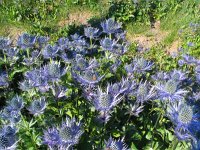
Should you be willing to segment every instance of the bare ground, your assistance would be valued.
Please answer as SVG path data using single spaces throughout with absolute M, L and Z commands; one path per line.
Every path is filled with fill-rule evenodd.
M 86 22 L 97 14 L 94 14 L 93 12 L 85 10 L 82 11 L 73 12 L 69 13 L 69 14 L 67 18 L 63 19 L 60 21 L 59 21 L 58 25 L 62 27 L 66 25 L 77 24 L 81 24 L 85 25 L 89 24 Z
M 152 28 L 148 31 L 146 33 L 138 34 L 127 33 L 127 38 L 129 42 L 133 43 L 137 43 L 138 46 L 143 48 L 145 51 L 145 49 L 149 49 L 162 43 L 166 37 L 167 37 L 169 33 L 160 29 L 160 21 L 158 21 L 154 23 L 154 28 Z M 176 40 L 170 45 L 165 48 L 165 51 L 169 54 L 177 53 L 179 48 L 181 44 L 181 42 L 180 40 Z
M 154 46 L 155 46 L 164 40 L 164 39 L 168 34 L 169 33 L 160 30 L 160 21 L 158 21 L 154 24 L 154 28 L 151 29 L 145 33 L 141 34 L 135 34 L 127 33 L 128 42 L 129 40 L 132 43 L 137 43 L 138 45 L 139 46 L 145 48 L 143 49 L 148 49 Z

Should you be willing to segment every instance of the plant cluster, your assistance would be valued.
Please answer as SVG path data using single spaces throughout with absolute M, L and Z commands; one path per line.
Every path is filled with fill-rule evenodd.
M 129 48 L 129 44 L 126 39 L 126 32 L 122 29 L 122 25 L 111 18 L 101 22 L 100 28 L 90 27 L 84 27 L 84 35 L 78 33 L 58 39 L 56 43 L 50 43 L 48 37 L 31 35 L 27 33 L 21 34 L 16 44 L 8 38 L 0 37 L 0 85 L 1 93 L 0 98 L 8 103 L 3 106 L 0 115 L 1 119 L 0 142 L 0 149 L 57 149 L 61 150 L 72 149 L 118 149 L 122 150 L 131 149 L 154 148 L 152 149 L 176 148 L 177 145 L 176 136 L 182 145 L 178 146 L 192 147 L 194 149 L 199 149 L 199 136 L 200 130 L 199 109 L 200 60 L 184 53 L 178 63 L 179 67 L 170 71 L 166 72 L 161 69 L 151 60 L 145 59 L 139 52 L 135 57 L 127 58 L 126 54 Z

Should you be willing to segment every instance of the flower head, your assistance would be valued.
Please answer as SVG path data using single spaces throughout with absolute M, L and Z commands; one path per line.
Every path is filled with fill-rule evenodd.
M 6 107 L 2 110 L 0 115 L 2 119 L 4 119 L 10 121 L 11 124 L 14 124 L 19 122 L 21 118 L 19 112 L 20 111 L 17 111 L 13 110 L 13 108 L 9 106 Z
M 103 50 L 107 50 L 112 51 L 116 43 L 117 42 L 111 39 L 106 37 L 107 38 L 102 39 L 100 42 L 100 44 L 103 49 Z
M 61 144 L 65 146 L 66 145 L 74 145 L 78 143 L 81 135 L 83 134 L 83 131 L 82 131 L 80 122 L 77 123 L 75 119 L 76 118 L 68 119 L 70 118 L 66 118 L 66 121 L 62 123 L 62 124 L 59 128 L 58 130 L 61 142 Z
M 44 58 L 53 58 L 57 56 L 59 54 L 57 54 L 59 50 L 59 47 L 56 45 L 53 46 L 49 44 L 48 45 L 47 44 L 43 50 L 43 54 Z
M 169 110 L 168 108 L 167 113 L 170 119 L 176 127 L 175 129 L 175 133 L 179 140 L 186 140 L 191 139 L 193 140 L 196 135 L 196 133 L 200 131 L 200 126 L 199 115 L 195 112 L 193 107 L 187 104 L 183 101 L 177 101 L 173 103 L 170 103 Z
M 187 79 L 187 74 L 185 73 L 180 70 L 174 70 L 170 73 L 171 79 L 172 79 L 176 81 L 182 81 L 186 79 Z
M 48 79 L 48 78 L 45 73 L 45 70 L 42 68 L 38 68 L 40 69 L 34 69 L 27 72 L 25 74 L 26 79 L 30 81 L 23 82 L 22 81 L 21 86 L 25 86 L 20 88 L 24 88 L 24 90 L 28 90 L 33 87 L 34 87 L 38 88 L 41 92 L 45 92 L 49 90 Z
M 114 95 L 110 93 L 109 92 L 109 84 L 105 92 L 104 93 L 100 87 L 99 86 L 97 93 L 97 95 L 96 95 L 94 100 L 93 101 L 95 108 L 100 111 L 109 111 L 115 106 L 119 103 L 120 103 L 123 97 L 118 95 L 120 95 L 120 93 L 118 93 L 115 95 Z
M 47 77 L 49 81 L 58 81 L 66 72 L 66 68 L 62 68 L 60 65 L 60 62 L 55 61 L 51 61 L 50 63 L 45 66 L 44 67 L 44 72 L 46 79 Z
M 65 97 L 65 93 L 66 93 L 68 89 L 66 87 L 59 85 L 53 85 L 51 88 L 54 96 L 58 99 L 64 97 Z
M 0 37 L 0 50 L 6 50 L 10 47 L 11 43 L 10 39 L 2 37 Z
M 92 84 L 90 85 L 98 84 L 104 76 L 103 74 L 103 76 L 99 76 L 98 73 L 93 70 L 85 70 L 87 71 L 83 71 L 82 74 L 78 74 L 73 71 L 72 70 L 72 74 L 75 80 L 76 80 L 83 85 L 87 85 Z
M 0 86 L 4 86 L 2 87 L 6 86 L 5 87 L 9 86 L 8 80 L 8 76 L 7 73 L 3 72 L 0 74 Z
M 103 32 L 108 34 L 115 33 L 121 28 L 122 24 L 120 23 L 115 22 L 114 19 L 110 18 L 109 19 L 101 23 L 101 27 L 103 28 Z
M 149 82 L 148 84 L 146 80 L 144 83 L 140 82 L 136 89 L 130 94 L 135 96 L 137 101 L 141 103 L 143 103 L 154 98 L 156 94 L 155 88 L 154 87 L 150 87 Z
M 35 45 L 36 39 L 36 37 L 32 35 L 25 33 L 23 33 L 18 39 L 17 43 L 19 47 L 23 48 L 21 49 L 31 48 Z
M 76 55 L 76 59 L 73 65 L 73 69 L 75 69 L 77 71 L 83 71 L 87 70 L 94 69 L 99 66 L 97 61 L 98 60 L 94 59 L 89 60 L 89 62 L 80 55 Z
M 99 33 L 99 29 L 91 27 L 86 27 L 88 28 L 84 28 L 84 32 L 85 36 L 91 39 L 92 39 L 99 36 L 98 31 Z
M 106 146 L 105 149 L 105 150 L 109 149 L 110 150 L 128 150 L 127 146 L 126 145 L 123 141 L 123 140 L 118 139 L 120 140 L 115 140 L 111 137 L 107 140 L 109 141 L 105 141 Z
M 143 58 L 134 58 L 131 64 L 125 66 L 125 68 L 127 72 L 128 73 L 132 74 L 133 72 L 140 73 L 145 73 L 147 71 L 151 70 L 153 66 L 153 63 L 150 61 L 148 61 Z
M 156 88 L 158 93 L 158 97 L 162 100 L 166 100 L 167 99 L 171 101 L 174 101 L 183 99 L 186 94 L 187 93 L 189 92 L 185 90 L 180 88 L 179 82 L 172 79 L 171 79 L 167 81 L 162 83 L 158 83 L 155 87 Z
M 15 48 L 9 48 L 5 50 L 4 49 L 4 54 L 5 54 L 10 58 L 16 60 L 18 59 L 17 55 L 19 51 L 19 48 L 18 50 L 15 46 Z
M 16 135 L 16 129 L 10 126 L 5 126 L 1 129 L 0 134 L 0 149 L 3 150 L 11 150 L 16 148 L 17 141 L 16 138 L 17 140 L 15 133 Z
M 31 56 L 26 58 L 24 58 L 23 63 L 24 65 L 29 66 L 33 65 L 34 64 L 39 64 L 40 62 L 38 59 L 39 55 L 40 57 L 40 52 L 37 50 L 35 50 L 31 52 Z
M 45 132 L 44 130 L 43 143 L 49 146 L 50 147 L 52 147 L 60 144 L 61 142 L 58 130 L 55 128 L 51 128 L 47 129 Z
M 43 113 L 45 109 L 47 104 L 46 105 L 45 99 L 43 96 L 42 98 L 35 100 L 31 103 L 30 107 L 28 107 L 28 109 L 30 112 L 32 114 L 36 116 L 42 114 Z
M 16 111 L 20 111 L 24 106 L 24 103 L 22 98 L 17 95 L 18 96 L 13 97 L 9 103 L 9 105 L 12 109 L 12 110 Z
M 49 37 L 42 36 L 38 36 L 37 38 L 37 42 L 40 48 L 41 48 L 45 45 L 46 45 L 49 39 Z

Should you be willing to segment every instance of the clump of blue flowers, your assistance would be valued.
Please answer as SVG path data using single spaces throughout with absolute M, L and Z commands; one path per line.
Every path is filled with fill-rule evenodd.
M 122 23 L 117 22 L 112 18 L 101 22 L 99 27 L 88 26 L 84 28 L 82 32 L 59 38 L 56 42 L 52 42 L 50 37 L 34 35 L 27 33 L 22 34 L 17 41 L 16 45 L 8 38 L 0 37 L 0 99 L 3 104 L 0 115 L 0 149 L 50 149 L 54 150 L 85 149 L 128 150 L 130 146 L 133 149 L 143 149 L 147 147 L 150 149 L 167 149 L 173 146 L 172 137 L 183 143 L 185 141 L 194 147 L 198 147 L 200 131 L 199 110 L 199 102 L 200 64 L 198 59 L 187 54 L 181 54 L 180 59 L 176 58 L 177 68 L 168 71 L 163 71 L 161 67 L 159 68 L 157 63 L 147 58 L 143 52 L 130 57 L 126 55 L 129 50 L 130 43 L 126 39 L 126 33 L 122 27 Z M 164 141 L 169 137 L 168 142 Z M 144 148 L 140 143 L 144 143 Z

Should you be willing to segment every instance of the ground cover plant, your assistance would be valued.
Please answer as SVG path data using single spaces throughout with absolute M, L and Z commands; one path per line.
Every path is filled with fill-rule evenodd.
M 39 150 L 68 150 L 72 149 L 83 150 L 96 150 L 100 149 L 111 150 L 151 150 L 164 150 L 185 150 L 189 149 L 200 150 L 200 123 L 199 100 L 200 78 L 199 37 L 200 25 L 198 12 L 199 2 L 194 0 L 190 2 L 182 0 L 152 1 L 141 0 L 127 1 L 99 1 L 95 0 L 71 1 L 25 1 L 1 1 L 1 24 L 10 26 L 14 23 L 27 29 L 16 38 L 10 37 L 3 34 L 0 38 L 0 144 L 0 150 L 16 149 Z M 157 20 L 162 21 L 159 30 L 170 29 L 173 24 L 172 15 L 176 20 L 179 15 L 186 14 L 190 21 L 182 19 L 170 30 L 164 39 L 148 48 L 130 38 L 130 34 L 136 33 L 151 37 L 153 32 L 157 31 Z M 71 22 L 69 15 L 67 21 L 68 25 L 61 27 L 66 9 L 68 15 L 79 8 L 84 11 L 98 12 L 97 16 L 93 16 L 90 20 L 81 22 L 80 17 L 76 19 L 80 22 Z M 174 52 L 167 51 L 168 45 L 179 39 L 181 43 Z M 172 24 L 167 26 L 163 25 L 167 20 Z M 2 31 L 7 28 L 2 26 Z

